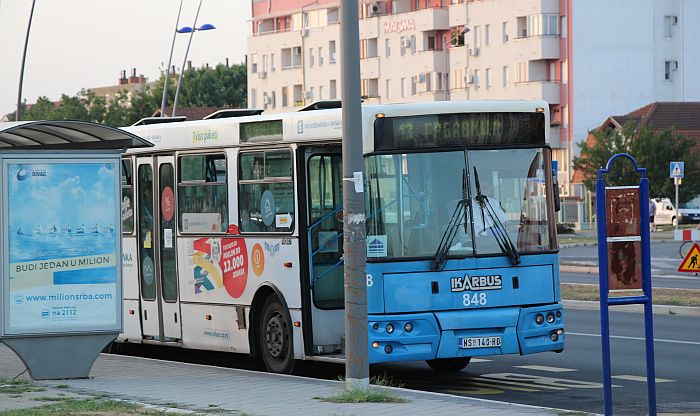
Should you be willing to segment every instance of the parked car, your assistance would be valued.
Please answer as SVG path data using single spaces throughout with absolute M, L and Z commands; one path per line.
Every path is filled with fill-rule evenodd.
M 683 203 L 679 205 L 678 214 L 679 224 L 694 223 L 700 223 L 700 207 L 692 203 Z
M 654 218 L 654 224 L 658 226 L 659 225 L 676 225 L 676 213 L 675 208 L 670 199 L 666 198 L 657 198 L 653 200 L 656 205 L 656 210 Z

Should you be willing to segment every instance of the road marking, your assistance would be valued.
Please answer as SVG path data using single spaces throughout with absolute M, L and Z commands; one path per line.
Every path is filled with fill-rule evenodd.
M 518 387 L 514 386 L 506 385 L 501 386 L 496 383 L 498 388 L 517 391 L 532 392 L 536 392 L 541 391 L 534 388 Z M 471 381 L 466 384 L 471 385 L 482 387 L 486 387 L 493 388 L 495 383 L 491 380 L 485 380 L 484 382 L 480 382 L 475 380 L 476 381 Z
M 489 362 L 494 361 L 489 359 L 476 358 L 472 357 L 470 361 L 470 363 L 478 363 Z
M 528 388 L 556 390 L 566 390 L 568 388 L 545 385 L 533 385 L 529 380 L 525 380 L 526 382 L 511 381 L 506 378 L 508 377 L 500 377 L 502 374 L 495 374 L 493 375 L 486 375 L 479 377 L 471 378 L 469 382 L 480 382 L 495 387 L 508 389 L 515 388 Z M 497 377 L 490 377 L 495 376 Z
M 631 375 L 616 375 L 611 377 L 613 378 L 632 381 L 646 382 L 647 381 L 647 377 Z M 666 379 L 660 378 L 656 378 L 656 382 L 659 383 L 670 382 L 674 382 L 675 380 Z
M 517 368 L 534 370 L 552 372 L 558 373 L 559 372 L 566 372 L 579 371 L 575 369 L 574 369 L 554 367 L 547 366 L 533 365 L 527 365 L 523 366 L 514 366 Z
M 661 342 L 678 344 L 693 345 L 700 345 L 700 342 L 688 341 L 677 340 L 661 339 L 654 339 L 654 342 Z M 610 338 L 619 339 L 634 340 L 638 340 L 645 341 L 645 338 L 641 337 L 617 336 L 611 335 Z M 601 334 L 578 333 L 574 332 L 566 332 L 566 335 L 573 335 L 595 337 L 601 337 Z

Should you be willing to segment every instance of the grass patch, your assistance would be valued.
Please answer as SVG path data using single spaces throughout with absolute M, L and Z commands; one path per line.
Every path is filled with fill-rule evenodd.
M 398 396 L 393 392 L 389 390 L 380 387 L 396 386 L 393 380 L 385 374 L 383 375 L 375 376 L 370 379 L 370 385 L 368 389 L 364 389 L 351 385 L 341 378 L 344 383 L 341 392 L 335 396 L 327 397 L 315 397 L 313 398 L 325 402 L 336 403 L 404 403 L 408 401 L 403 398 Z M 400 383 L 398 387 L 403 386 Z
M 69 388 L 69 385 L 65 384 L 59 384 L 54 387 L 61 389 L 65 389 Z
M 652 291 L 653 304 L 658 305 L 691 306 L 700 307 L 700 290 L 696 289 L 680 289 L 654 288 Z M 562 299 L 569 300 L 599 301 L 599 287 L 595 284 L 581 284 L 561 283 L 561 293 Z
M 87 416 L 99 414 L 101 416 L 134 415 L 164 415 L 165 412 L 147 409 L 140 405 L 122 401 L 108 400 L 82 399 L 71 399 L 67 398 L 58 403 L 42 406 L 23 409 L 19 409 L 0 412 L 0 415 L 7 416 L 45 416 L 66 415 Z
M 12 380 L 13 379 L 0 378 L 0 394 L 7 394 L 14 395 L 26 393 L 31 392 L 38 392 L 45 391 L 44 388 L 33 385 L 30 381 L 22 379 Z

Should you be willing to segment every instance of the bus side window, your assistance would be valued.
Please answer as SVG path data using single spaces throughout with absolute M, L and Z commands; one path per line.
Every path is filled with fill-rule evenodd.
M 241 232 L 272 232 L 289 233 L 293 232 L 294 206 L 294 192 L 292 180 L 292 156 L 290 150 L 271 150 L 239 153 L 239 228 Z
M 228 200 L 226 180 L 226 159 L 223 153 L 197 154 L 183 155 L 179 156 L 178 171 L 178 216 L 180 231 L 185 232 L 199 233 L 206 232 L 225 232 L 228 227 Z
M 125 234 L 131 234 L 134 229 L 134 200 L 133 178 L 132 163 L 131 159 L 121 159 L 121 180 L 122 194 L 121 209 L 122 231 Z

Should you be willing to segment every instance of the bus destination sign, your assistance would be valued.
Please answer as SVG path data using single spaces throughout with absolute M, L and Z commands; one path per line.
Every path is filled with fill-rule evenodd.
M 485 113 L 467 113 L 435 114 L 378 118 L 375 122 L 375 150 L 382 150 L 444 147 L 455 146 L 534 145 L 545 144 L 545 118 L 543 113 L 512 112 L 508 113 Z
M 244 143 L 253 142 L 281 141 L 283 138 L 283 124 L 282 120 L 266 120 L 264 121 L 241 123 L 239 124 L 240 142 Z

